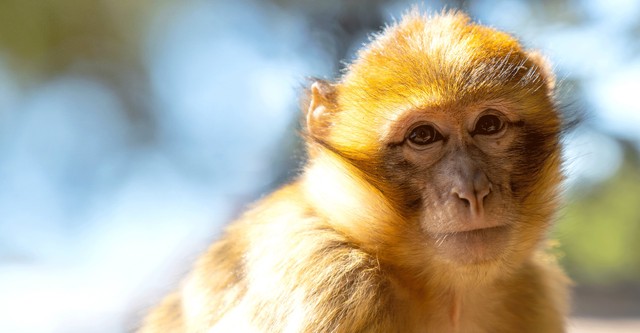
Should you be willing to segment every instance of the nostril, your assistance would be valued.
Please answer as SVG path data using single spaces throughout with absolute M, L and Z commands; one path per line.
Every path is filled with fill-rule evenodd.
M 468 195 L 465 195 L 465 193 L 455 188 L 452 191 L 455 197 L 462 201 L 465 207 L 468 208 L 471 206 L 471 201 Z
M 492 189 L 491 184 L 488 184 L 490 185 L 484 188 L 483 188 L 477 192 L 477 195 L 480 202 L 482 203 L 485 198 L 491 193 Z

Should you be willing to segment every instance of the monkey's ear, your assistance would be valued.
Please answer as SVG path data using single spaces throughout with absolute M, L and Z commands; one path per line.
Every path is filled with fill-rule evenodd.
M 328 132 L 331 125 L 331 116 L 336 108 L 336 91 L 335 86 L 326 81 L 320 80 L 315 80 L 308 91 L 306 101 L 306 131 L 311 137 L 321 138 L 325 137 Z
M 540 69 L 540 71 L 544 78 L 549 93 L 553 93 L 555 89 L 556 81 L 555 76 L 553 73 L 552 67 L 546 57 L 537 51 L 529 51 L 527 54 L 528 58 Z

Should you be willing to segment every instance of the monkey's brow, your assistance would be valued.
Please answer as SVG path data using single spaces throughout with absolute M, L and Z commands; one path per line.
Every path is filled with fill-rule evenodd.
M 403 140 L 399 142 L 395 142 L 387 143 L 387 147 L 391 149 L 392 149 L 396 148 L 405 144 L 406 140 L 406 138 L 403 139 Z

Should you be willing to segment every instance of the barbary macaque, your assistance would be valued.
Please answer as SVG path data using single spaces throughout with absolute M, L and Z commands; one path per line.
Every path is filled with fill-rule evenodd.
M 523 48 L 513 36 L 472 22 L 465 14 L 451 11 L 429 16 L 413 10 L 372 39 L 336 82 L 317 80 L 309 86 L 305 99 L 303 132 L 309 159 L 299 177 L 255 204 L 228 228 L 198 261 L 182 285 L 147 317 L 140 332 L 461 332 L 529 332 L 542 333 L 564 332 L 568 280 L 545 249 L 545 238 L 559 205 L 559 185 L 562 180 L 560 135 L 563 123 L 554 96 L 554 77 L 543 55 Z

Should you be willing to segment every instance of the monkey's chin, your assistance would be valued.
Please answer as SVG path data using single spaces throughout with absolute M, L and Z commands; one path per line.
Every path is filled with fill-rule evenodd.
M 486 263 L 499 260 L 504 251 L 504 247 L 508 240 L 510 233 L 510 228 L 506 226 L 498 226 L 494 227 L 457 232 L 432 234 L 435 244 L 436 250 L 441 257 L 448 261 L 458 264 L 469 265 Z

